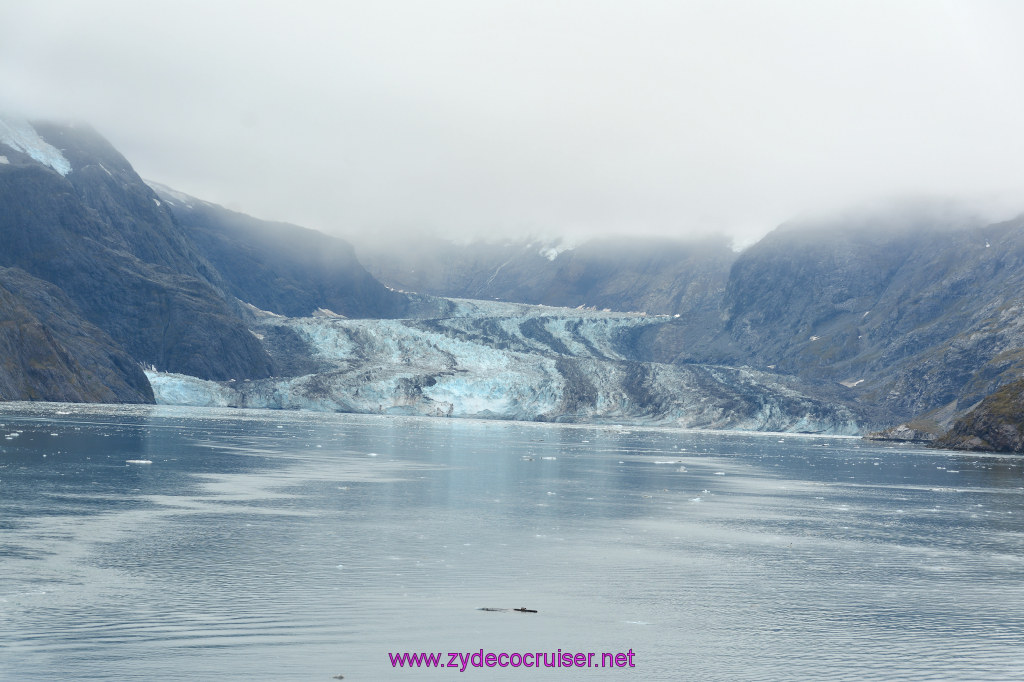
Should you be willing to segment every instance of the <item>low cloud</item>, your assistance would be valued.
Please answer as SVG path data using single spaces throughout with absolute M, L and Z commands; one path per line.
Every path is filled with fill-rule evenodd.
M 35 3 L 7 3 L 0 11 L 0 105 L 45 118 L 86 120 L 115 144 L 144 176 L 244 212 L 346 235 L 416 232 L 469 235 L 646 233 L 677 236 L 721 232 L 746 242 L 794 215 L 904 193 L 965 197 L 1018 208 L 1024 193 L 1024 92 L 1016 86 L 1024 69 L 1024 50 L 1010 28 L 1022 25 L 1024 9 L 1012 3 L 863 2 L 859 3 L 477 2 L 183 2 L 157 8 L 146 2 L 54 0 Z

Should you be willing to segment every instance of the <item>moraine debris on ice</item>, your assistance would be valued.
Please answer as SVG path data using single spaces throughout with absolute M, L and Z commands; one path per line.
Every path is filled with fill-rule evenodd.
M 291 409 L 322 411 L 538 421 L 647 424 L 683 427 L 857 434 L 857 421 L 846 408 L 804 395 L 791 378 L 744 368 L 704 365 L 672 365 L 638 361 L 630 345 L 630 338 L 647 326 L 665 323 L 659 318 L 627 313 L 609 313 L 481 301 L 454 300 L 454 308 L 446 318 L 393 320 L 348 319 L 326 316 L 287 318 L 276 315 L 257 316 L 252 329 L 268 341 L 292 339 L 293 346 L 267 348 L 275 356 L 307 355 L 316 372 L 251 381 L 215 382 L 178 374 L 147 372 L 159 404 Z

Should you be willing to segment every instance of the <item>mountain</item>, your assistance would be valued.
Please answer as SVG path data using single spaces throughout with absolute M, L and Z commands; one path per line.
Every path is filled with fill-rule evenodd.
M 946 226 L 931 224 L 807 226 L 777 230 L 742 254 L 733 266 L 723 304 L 725 315 L 724 335 L 753 366 L 771 367 L 814 381 L 845 385 L 855 400 L 878 416 L 878 421 L 899 422 L 930 411 L 945 409 L 948 416 L 965 410 L 1024 371 L 1024 224 L 1022 218 L 1005 223 Z
M 310 230 L 260 221 L 202 202 L 165 201 L 139 177 L 126 159 L 89 126 L 24 121 L 4 115 L 0 120 L 0 266 L 8 273 L 3 294 L 2 313 L 11 331 L 4 338 L 8 353 L 3 398 L 138 401 L 154 399 L 139 364 L 207 379 L 264 378 L 276 373 L 273 360 L 247 323 L 251 305 L 290 314 L 306 314 L 321 307 L 347 315 L 390 317 L 405 313 L 413 304 L 410 298 L 387 289 L 362 269 L 347 243 Z M 52 315 L 38 305 L 44 296 L 52 303 Z M 96 341 L 90 351 L 85 338 Z
M 91 128 L 38 123 L 22 126 L 22 137 L 0 136 L 5 163 L 0 164 L 0 266 L 18 268 L 61 289 L 89 322 L 100 328 L 137 361 L 208 378 L 259 377 L 271 375 L 270 358 L 233 309 L 220 287 L 217 273 L 122 156 Z M 50 166 L 36 159 L 56 157 L 63 160 Z
M 576 244 L 560 240 L 478 241 L 464 244 L 428 237 L 408 237 L 404 249 L 368 241 L 357 244 L 360 258 L 372 275 L 396 289 L 446 297 L 497 300 L 564 307 L 581 307 L 699 317 L 716 311 L 728 278 L 729 269 L 736 256 L 725 239 L 711 238 L 684 241 L 661 238 L 600 238 Z
M 941 443 L 965 447 L 1014 447 L 1016 385 L 1024 374 L 1024 218 L 994 224 L 945 206 L 910 204 L 782 225 L 738 255 L 724 240 L 597 239 L 577 244 L 556 240 L 455 243 L 425 238 L 360 243 L 358 254 L 343 240 L 293 225 L 262 221 L 140 179 L 125 158 L 90 127 L 0 119 L 0 399 L 208 402 L 243 405 L 571 421 L 617 421 L 760 429 L 849 431 L 887 427 L 886 437 L 924 439 L 949 431 Z
M 0 268 L 0 400 L 28 399 L 67 402 L 154 403 L 152 389 L 140 366 L 104 332 L 81 317 L 76 307 L 61 290 L 18 269 Z
M 349 317 L 393 318 L 409 314 L 411 310 L 410 298 L 383 286 L 369 274 L 357 260 L 353 247 L 347 242 L 320 232 L 288 224 L 260 220 L 181 193 L 156 183 L 150 183 L 185 234 L 218 272 L 225 292 L 256 307 L 283 315 L 302 317 L 322 308 Z
M 912 420 L 915 438 L 944 431 L 987 396 L 1024 373 L 1024 218 L 992 224 L 975 215 L 945 203 L 910 201 L 852 211 L 829 218 L 784 224 L 738 255 L 721 243 L 639 240 L 554 246 L 527 242 L 456 245 L 438 242 L 405 255 L 367 251 L 368 268 L 393 286 L 443 294 L 473 295 L 508 301 L 570 305 L 592 305 L 617 311 L 642 310 L 671 314 L 667 324 L 623 329 L 620 340 L 638 361 L 685 365 L 748 366 L 760 371 L 797 377 L 818 398 L 851 407 L 864 423 L 884 427 Z

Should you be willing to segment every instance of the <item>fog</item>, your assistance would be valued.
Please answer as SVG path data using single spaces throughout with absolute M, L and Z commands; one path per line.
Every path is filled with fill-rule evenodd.
M 110 140 L 146 178 L 262 218 L 287 221 L 345 236 L 426 233 L 465 238 L 471 236 L 642 234 L 681 236 L 721 233 L 745 244 L 795 216 L 901 195 L 961 198 L 1009 213 L 1024 207 L 1024 42 L 1024 5 L 1012 2 L 871 1 L 845 2 L 612 2 L 597 0 L 278 2 L 242 1 L 151 3 L 111 0 L 44 0 L 0 4 L 0 108 L 42 118 L 88 122 Z

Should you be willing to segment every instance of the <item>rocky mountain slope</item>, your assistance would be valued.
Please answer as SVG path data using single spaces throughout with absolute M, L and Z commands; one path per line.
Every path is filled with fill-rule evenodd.
M 18 269 L 0 268 L 0 400 L 28 399 L 67 402 L 154 403 L 153 391 L 140 366 L 105 333 L 81 317 L 76 307 L 61 290 Z
M 270 358 L 248 330 L 218 286 L 218 274 L 184 234 L 152 190 L 143 183 L 125 159 L 94 131 L 81 127 L 34 124 L 36 147 L 47 146 L 64 160 L 66 173 L 38 161 L 27 151 L 0 144 L 6 163 L 0 164 L 0 266 L 17 267 L 60 288 L 76 304 L 83 317 L 99 327 L 137 361 L 209 378 L 240 376 L 270 376 Z
M 306 316 L 321 308 L 349 317 L 393 318 L 409 314 L 412 310 L 409 298 L 383 286 L 368 273 L 359 262 L 351 245 L 341 239 L 294 225 L 259 220 L 189 196 L 155 183 L 151 183 L 164 205 L 168 208 L 183 232 L 218 272 L 224 291 L 234 297 L 268 311 L 290 316 Z
M 903 225 L 898 229 L 861 227 L 823 232 L 811 228 L 778 230 L 744 253 L 734 265 L 723 305 L 726 313 L 724 333 L 740 354 L 756 366 L 768 366 L 812 380 L 845 384 L 856 401 L 875 411 L 881 421 L 899 422 L 930 411 L 962 412 L 1002 385 L 1022 376 L 1024 366 L 1024 219 L 1005 223 L 951 227 Z
M 9 324 L 24 331 L 37 322 L 36 331 L 55 340 L 54 353 L 43 361 L 40 347 L 27 348 L 29 336 L 7 336 L 9 358 L 8 373 L 4 398 L 62 397 L 69 400 L 152 401 L 152 396 L 138 363 L 209 379 L 260 378 L 274 374 L 273 360 L 247 325 L 247 309 L 239 298 L 293 314 L 305 314 L 322 307 L 350 315 L 393 316 L 407 312 L 411 300 L 377 283 L 355 260 L 351 247 L 340 240 L 297 227 L 265 223 L 204 203 L 166 202 L 136 174 L 129 162 L 95 131 L 85 126 L 30 123 L 7 116 L 0 118 L 0 267 L 16 269 L 53 286 L 47 293 L 54 302 L 63 294 L 70 305 L 66 315 L 41 316 L 33 301 L 6 290 L 2 309 Z M 85 328 L 100 347 L 120 350 L 113 373 L 80 343 Z M 77 391 L 69 388 L 83 377 L 66 359 L 74 358 L 98 384 Z M 61 326 L 62 320 L 73 320 L 75 342 Z M 69 351 L 59 362 L 57 346 Z M 28 372 L 29 365 L 46 371 Z
M 1002 387 L 985 398 L 979 405 L 957 420 L 948 432 L 934 441 L 935 446 L 958 449 L 1011 452 L 1024 452 L 1024 380 L 1018 380 Z

